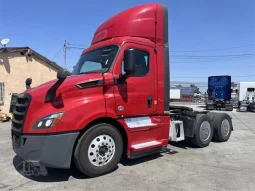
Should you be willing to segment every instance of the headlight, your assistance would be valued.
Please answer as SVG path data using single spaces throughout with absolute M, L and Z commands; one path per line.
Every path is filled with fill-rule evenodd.
M 64 113 L 60 112 L 62 113 L 58 113 L 52 114 L 42 118 L 36 122 L 33 126 L 33 129 L 45 129 L 53 127 L 59 123 L 63 117 Z

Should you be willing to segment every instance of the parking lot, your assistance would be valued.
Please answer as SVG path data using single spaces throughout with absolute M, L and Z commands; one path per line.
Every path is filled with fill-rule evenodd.
M 212 190 L 227 190 L 231 191 L 236 190 L 240 191 L 255 190 L 255 113 L 241 113 L 234 111 L 232 112 L 226 112 L 232 117 L 234 130 L 228 142 L 224 143 L 218 143 L 212 142 L 207 148 L 193 148 L 183 142 L 179 143 L 169 143 L 169 150 L 160 154 L 129 161 L 130 160 L 124 160 L 119 164 L 119 168 L 107 175 L 91 179 L 84 176 L 75 170 L 68 170 L 50 169 L 48 176 L 28 176 L 26 177 L 22 175 L 22 162 L 14 153 L 11 146 L 10 129 L 11 127 L 9 122 L 5 123 L 0 123 L 0 190 L 167 190 L 169 191 L 174 190 L 178 191 L 185 190 L 199 190 L 203 191 Z M 197 105 L 192 105 L 192 107 L 199 110 L 204 108 Z

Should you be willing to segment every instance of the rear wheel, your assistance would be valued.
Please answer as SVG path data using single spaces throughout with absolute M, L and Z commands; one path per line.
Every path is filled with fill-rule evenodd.
M 114 127 L 108 124 L 99 124 L 92 127 L 82 135 L 82 136 L 79 140 L 74 153 L 74 160 L 75 164 L 80 171 L 86 175 L 90 177 L 94 177 L 106 174 L 112 172 L 117 166 L 121 158 L 123 151 L 123 142 L 122 137 L 119 131 Z
M 229 115 L 225 113 L 216 113 L 213 118 L 213 124 L 214 134 L 213 139 L 216 141 L 222 142 L 226 142 L 229 138 L 231 134 L 231 132 L 233 128 L 231 119 Z
M 211 118 L 207 115 L 202 114 L 198 114 L 197 117 L 197 118 L 194 124 L 194 137 L 191 138 L 191 142 L 196 146 L 201 148 L 205 147 L 209 145 L 212 139 L 213 135 L 213 130 Z
M 214 112 L 208 112 L 207 114 L 211 119 L 213 123 L 214 116 L 218 113 Z

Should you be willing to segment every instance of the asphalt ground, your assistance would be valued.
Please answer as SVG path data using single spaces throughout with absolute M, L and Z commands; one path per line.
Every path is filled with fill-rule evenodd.
M 255 113 L 242 113 L 234 111 L 232 112 L 226 112 L 232 117 L 234 129 L 228 142 L 222 143 L 211 142 L 209 146 L 205 148 L 194 148 L 184 142 L 170 143 L 167 151 L 155 155 L 133 160 L 124 160 L 119 163 L 118 168 L 112 173 L 96 178 L 88 178 L 74 169 L 68 170 L 50 169 L 46 176 L 42 175 L 37 176 L 33 175 L 24 175 L 22 168 L 23 161 L 13 153 L 11 143 L 10 132 L 11 126 L 10 122 L 0 123 L 0 191 L 5 190 L 84 190 L 133 190 L 169 190 L 188 191 L 192 190 L 199 191 L 205 191 L 210 190 L 217 191 L 221 191 L 225 190 L 230 191 L 255 191 Z M 197 110 L 204 110 L 203 106 L 197 104 L 189 105 Z

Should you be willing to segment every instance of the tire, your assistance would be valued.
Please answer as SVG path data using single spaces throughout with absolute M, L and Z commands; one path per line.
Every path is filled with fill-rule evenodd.
M 208 112 L 207 114 L 210 118 L 212 121 L 213 123 L 214 116 L 218 113 L 214 112 Z
M 213 140 L 220 142 L 224 142 L 228 141 L 229 138 L 231 134 L 232 129 L 233 131 L 232 121 L 229 115 L 225 113 L 216 113 L 213 119 L 213 127 L 214 131 Z
M 195 122 L 194 123 L 194 137 L 191 138 L 191 142 L 196 146 L 201 148 L 206 147 L 209 145 L 212 139 L 213 135 L 213 129 L 212 122 L 211 118 L 207 115 L 202 114 L 198 114 Z M 203 130 L 206 133 L 202 133 Z
M 74 163 L 81 172 L 89 177 L 95 177 L 110 173 L 111 172 L 116 169 L 119 162 L 122 156 L 123 150 L 123 140 L 120 132 L 116 128 L 109 124 L 102 123 L 93 126 L 86 131 L 81 137 L 78 141 L 77 145 L 74 152 Z
M 186 144 L 191 145 L 193 145 L 192 141 L 191 143 L 191 138 L 189 137 L 185 137 L 185 140 Z

